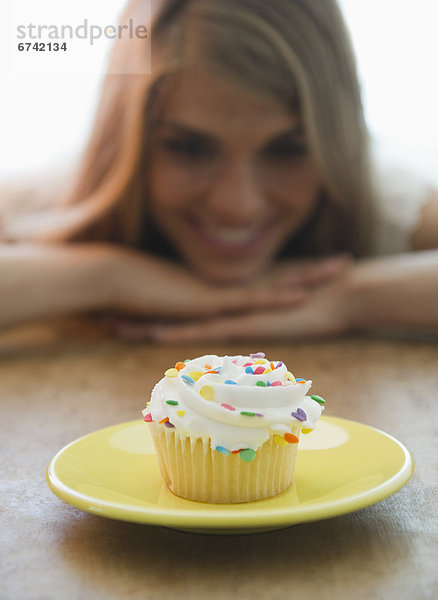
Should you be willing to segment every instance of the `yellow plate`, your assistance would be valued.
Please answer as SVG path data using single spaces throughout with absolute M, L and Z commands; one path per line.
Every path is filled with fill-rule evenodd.
M 280 495 L 270 499 L 242 504 L 223 505 L 192 502 L 173 495 L 162 482 L 147 424 L 137 420 L 103 429 L 76 440 L 58 452 L 48 466 L 46 475 L 48 484 L 52 491 L 65 502 L 90 513 L 111 518 L 204 533 L 250 533 L 281 528 L 298 523 L 328 518 L 354 511 L 378 502 L 397 491 L 409 480 L 414 468 L 410 453 L 399 441 L 384 432 L 353 421 L 323 416 L 314 432 L 302 436 L 295 473 L 295 484 Z

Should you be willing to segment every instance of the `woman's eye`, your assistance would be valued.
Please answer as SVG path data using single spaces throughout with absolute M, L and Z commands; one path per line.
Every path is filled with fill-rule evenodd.
M 304 156 L 307 152 L 307 148 L 306 144 L 302 143 L 294 142 L 279 142 L 271 145 L 264 150 L 264 154 L 269 157 L 272 158 L 282 159 L 297 158 Z
M 202 158 L 210 156 L 214 150 L 206 143 L 196 139 L 165 139 L 163 143 L 166 150 L 167 150 L 173 154 L 190 158 Z

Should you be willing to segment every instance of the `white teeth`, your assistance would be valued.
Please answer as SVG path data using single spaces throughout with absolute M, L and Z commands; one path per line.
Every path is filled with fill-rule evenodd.
M 255 237 L 259 234 L 260 230 L 248 229 L 234 229 L 216 228 L 205 230 L 205 232 L 208 237 L 221 243 L 234 244 L 243 244 L 251 242 Z

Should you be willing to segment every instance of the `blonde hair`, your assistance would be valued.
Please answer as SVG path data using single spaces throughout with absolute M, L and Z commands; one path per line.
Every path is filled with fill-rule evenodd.
M 214 72 L 253 93 L 273 99 L 301 116 L 309 147 L 323 182 L 323 188 L 316 212 L 291 243 L 287 252 L 322 254 L 340 250 L 349 250 L 358 255 L 366 253 L 368 232 L 372 222 L 373 192 L 369 167 L 368 140 L 352 48 L 339 8 L 333 0 L 160 0 L 152 21 L 152 75 L 106 75 L 94 126 L 76 178 L 63 210 L 56 211 L 53 226 L 33 233 L 36 238 L 48 240 L 75 240 L 84 239 L 107 240 L 136 246 L 142 244 L 147 216 L 147 159 L 150 133 L 173 75 L 181 72 L 194 61 L 201 60 Z M 116 40 L 112 57 L 113 73 L 117 64 L 139 59 L 145 52 L 144 39 Z M 142 0 L 130 0 L 121 19 L 122 24 L 134 17 L 141 8 Z

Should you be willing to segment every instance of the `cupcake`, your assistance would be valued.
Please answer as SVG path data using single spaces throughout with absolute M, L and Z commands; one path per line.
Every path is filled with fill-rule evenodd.
M 234 503 L 254 501 L 274 496 L 286 490 L 292 482 L 300 434 L 313 431 L 326 402 L 318 395 L 307 396 L 312 381 L 294 377 L 283 362 L 267 360 L 262 352 L 247 356 L 224 356 L 209 355 L 176 363 L 154 387 L 151 398 L 143 412 L 144 419 L 151 431 L 162 476 L 167 486 L 174 494 L 192 500 L 213 503 Z

